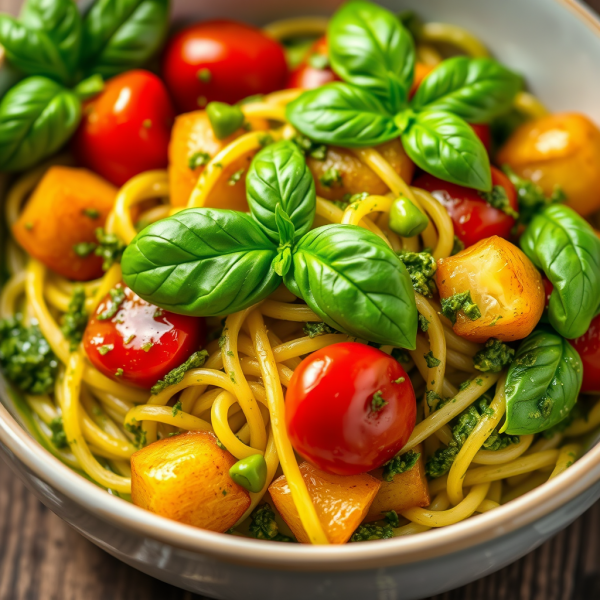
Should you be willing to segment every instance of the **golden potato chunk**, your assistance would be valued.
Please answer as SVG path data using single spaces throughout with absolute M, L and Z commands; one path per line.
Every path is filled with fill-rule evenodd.
M 575 113 L 562 113 L 550 115 L 527 122 L 515 131 L 500 151 L 497 156 L 499 164 L 507 164 L 520 176 L 531 180 L 539 185 L 549 196 L 557 185 L 567 194 L 567 203 L 575 210 L 585 216 L 600 208 L 600 129 L 586 116 Z
M 207 530 L 225 532 L 235 524 L 251 504 L 249 493 L 233 481 L 229 475 L 229 470 L 236 460 L 230 453 L 218 447 L 216 436 L 206 432 L 190 432 L 158 441 L 135 453 L 131 458 L 132 478 L 132 500 L 134 504 L 167 518 Z
M 453 256 L 439 260 L 436 275 L 437 284 L 441 299 L 447 299 L 457 294 L 468 292 L 482 314 L 480 318 L 472 320 L 461 311 L 457 313 L 453 329 L 459 335 L 475 342 L 484 342 L 493 337 L 507 342 L 524 338 L 534 329 L 543 312 L 545 297 L 541 275 L 524 253 L 511 243 L 495 235 L 483 240 Z
M 60 275 L 72 280 L 85 281 L 102 277 L 102 259 L 94 254 L 94 246 L 97 241 L 95 232 L 97 228 L 103 227 L 116 198 L 117 190 L 113 185 L 91 171 L 63 166 L 54 166 L 47 171 L 35 189 L 20 216 L 13 226 L 13 235 L 26 252 Z
M 424 465 L 423 454 L 421 455 L 412 469 L 396 475 L 391 482 L 383 480 L 382 476 L 383 468 L 370 472 L 375 477 L 381 481 L 381 487 L 369 509 L 365 521 L 367 522 L 380 520 L 385 517 L 382 513 L 393 510 L 397 513 L 412 507 L 422 507 L 430 505 L 430 499 Z
M 364 518 L 382 483 L 368 474 L 345 476 L 334 475 L 319 470 L 305 461 L 299 467 L 322 526 L 330 543 L 341 544 L 346 543 Z M 299 542 L 311 543 L 301 523 L 299 514 L 293 501 L 286 477 L 283 475 L 273 482 L 269 488 L 272 500 L 280 514 Z
M 376 173 L 349 150 L 331 145 L 327 150 L 326 156 L 324 160 L 307 157 L 307 163 L 315 179 L 316 189 L 318 195 L 330 200 L 340 200 L 347 194 L 356 194 L 364 192 L 380 195 L 386 194 L 390 190 Z M 409 184 L 414 173 L 414 165 L 405 152 L 399 140 L 395 139 L 375 147 L 378 152 L 388 161 L 394 170 Z
M 225 147 L 247 131 L 242 128 L 223 140 L 216 139 L 205 110 L 199 110 L 178 116 L 175 121 L 169 147 L 169 175 L 171 202 L 174 206 L 186 206 L 197 180 L 204 168 L 204 162 L 213 157 Z M 252 153 L 242 157 L 225 167 L 218 182 L 208 196 L 205 206 L 243 211 L 247 211 L 245 175 L 236 182 L 231 184 L 231 176 L 242 169 L 247 170 L 254 155 Z M 254 130 L 268 130 L 268 123 L 261 119 L 249 119 L 249 125 Z

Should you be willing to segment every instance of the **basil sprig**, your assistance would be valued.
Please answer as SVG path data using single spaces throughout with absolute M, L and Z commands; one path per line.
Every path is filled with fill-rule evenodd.
M 364 0 L 355 0 L 344 5 L 331 20 L 328 32 L 329 51 L 332 68 L 344 80 L 303 93 L 286 107 L 288 119 L 301 133 L 318 142 L 348 147 L 373 146 L 400 137 L 407 154 L 419 167 L 441 179 L 488 192 L 491 186 L 489 158 L 481 142 L 467 122 L 486 123 L 509 108 L 521 86 L 519 77 L 492 59 L 459 57 L 444 61 L 424 80 L 412 101 L 407 100 L 414 79 L 415 49 L 411 36 L 397 17 L 387 10 Z
M 503 430 L 512 435 L 536 434 L 553 426 L 565 418 L 577 400 L 582 382 L 583 366 L 578 353 L 563 337 L 548 329 L 540 329 L 531 334 L 521 342 L 514 359 L 508 371 L 506 383 L 506 421 Z
M 145 300 L 176 313 L 198 316 L 220 316 L 244 309 L 263 300 L 283 282 L 330 326 L 349 335 L 384 344 L 413 349 L 416 343 L 417 313 L 411 282 L 405 267 L 392 250 L 373 233 L 352 225 L 330 225 L 309 231 L 313 224 L 316 206 L 314 183 L 306 166 L 304 156 L 292 142 L 282 141 L 267 147 L 257 154 L 249 170 L 247 185 L 251 215 L 233 211 L 205 208 L 187 209 L 149 226 L 139 233 L 123 254 L 122 269 L 125 283 Z
M 591 321 L 600 309 L 600 241 L 591 226 L 573 210 L 564 205 L 555 204 L 547 206 L 535 215 L 520 240 L 523 251 L 538 268 L 542 269 L 554 287 L 549 303 L 548 318 L 551 325 L 565 338 L 574 339 L 584 334 L 589 328 Z

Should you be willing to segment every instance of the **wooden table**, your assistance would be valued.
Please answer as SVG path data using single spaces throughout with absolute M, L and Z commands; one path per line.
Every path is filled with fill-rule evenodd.
M 125 565 L 87 541 L 37 501 L 1 460 L 0 463 L 0 600 L 201 600 L 201 597 L 160 582 Z M 587 600 L 600 599 L 600 503 L 598 503 L 566 530 L 521 560 L 494 574 L 464 587 L 429 600 Z M 0 0 L 0 11 L 10 9 L 15 0 Z M 587 0 L 591 6 L 600 11 L 600 0 Z

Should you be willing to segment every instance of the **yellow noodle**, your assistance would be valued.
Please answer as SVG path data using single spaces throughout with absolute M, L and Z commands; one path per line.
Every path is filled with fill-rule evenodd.
M 520 112 L 531 118 L 538 118 L 546 116 L 550 113 L 545 106 L 541 103 L 542 102 L 530 93 L 521 91 L 517 95 L 514 102 L 514 107 Z
M 26 274 L 25 270 L 20 272 L 15 274 L 4 284 L 0 294 L 0 318 L 4 319 L 10 317 L 19 312 L 17 308 L 17 303 L 19 299 L 25 293 Z
M 296 37 L 307 36 L 313 36 L 318 37 L 324 34 L 327 30 L 329 20 L 327 17 L 315 16 L 307 16 L 303 17 L 298 17 L 280 20 L 270 23 L 263 27 L 263 31 L 268 35 L 273 38 L 280 41 Z
M 488 450 L 479 450 L 475 455 L 472 460 L 473 463 L 486 465 L 500 464 L 512 461 L 526 452 L 532 443 L 534 436 L 532 435 L 521 435 L 518 444 L 512 444 L 501 450 L 494 451 Z
M 573 437 L 580 436 L 597 428 L 600 424 L 600 400 L 593 407 L 592 409 L 585 419 L 576 419 L 564 432 L 565 437 Z
M 270 300 L 266 300 L 261 305 L 261 311 L 264 316 L 284 320 L 302 322 L 320 322 L 323 320 L 315 314 L 308 306 L 299 304 L 291 304 Z
M 418 188 L 412 188 L 412 191 L 419 204 L 429 216 L 435 225 L 438 237 L 437 242 L 433 250 L 433 256 L 436 260 L 450 256 L 454 243 L 454 230 L 451 218 L 445 208 L 427 192 Z
M 548 479 L 552 479 L 562 473 L 578 459 L 582 452 L 582 448 L 581 444 L 567 444 L 560 449 L 556 465 Z
M 429 22 L 424 24 L 420 31 L 419 38 L 420 42 L 433 43 L 444 43 L 451 44 L 465 53 L 473 57 L 485 57 L 489 56 L 488 50 L 482 42 L 468 31 L 455 25 L 444 23 Z

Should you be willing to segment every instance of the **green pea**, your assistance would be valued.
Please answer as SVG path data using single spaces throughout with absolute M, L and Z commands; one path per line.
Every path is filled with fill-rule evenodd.
M 206 110 L 208 117 L 215 135 L 219 139 L 224 139 L 233 133 L 243 125 L 244 121 L 244 115 L 239 106 L 226 104 L 221 102 L 212 102 L 207 105 Z
M 267 476 L 267 465 L 263 456 L 259 454 L 255 454 L 238 461 L 229 470 L 230 477 L 239 485 L 251 492 L 256 493 L 260 492 L 265 484 Z
M 394 201 L 390 211 L 389 225 L 391 230 L 403 237 L 412 237 L 417 235 L 424 231 L 428 225 L 429 221 L 426 215 L 414 205 L 411 201 L 404 197 L 400 197 Z

